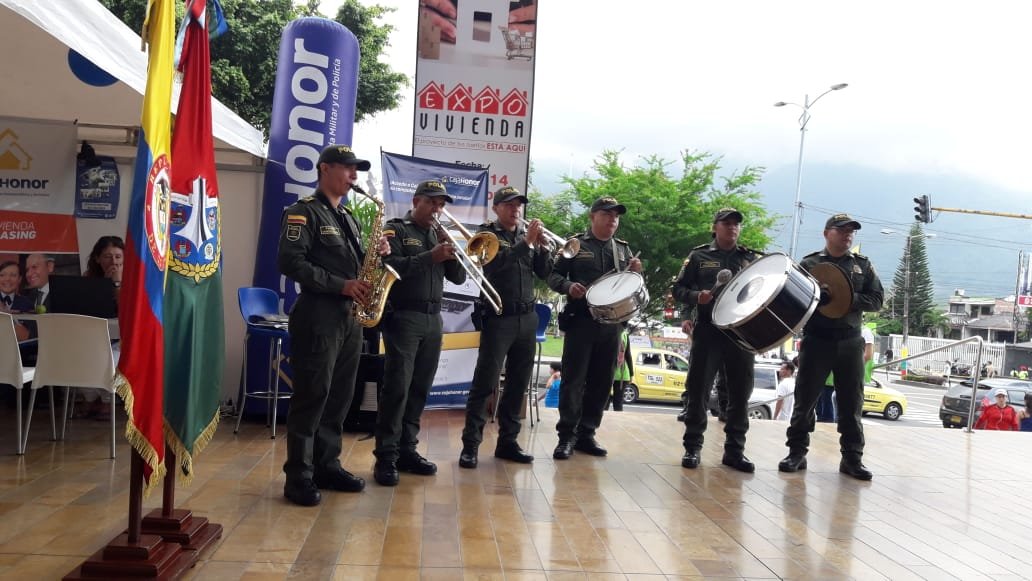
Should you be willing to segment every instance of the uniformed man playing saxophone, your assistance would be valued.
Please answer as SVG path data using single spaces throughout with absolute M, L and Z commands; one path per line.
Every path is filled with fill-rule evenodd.
M 350 147 L 333 145 L 323 150 L 317 163 L 318 185 L 314 195 L 302 199 L 284 210 L 278 252 L 279 271 L 300 285 L 301 291 L 290 313 L 289 327 L 293 389 L 287 423 L 287 458 L 283 469 L 287 476 L 283 495 L 294 504 L 313 506 L 321 502 L 320 488 L 356 493 L 364 488 L 364 480 L 343 469 L 340 463 L 343 421 L 353 397 L 360 355 L 362 332 L 351 312 L 353 301 L 367 299 L 371 290 L 369 283 L 358 279 L 364 255 L 358 224 L 345 206 L 346 197 L 357 179 L 357 171 L 368 171 L 371 163 L 356 157 Z M 381 255 L 391 252 L 386 239 L 380 238 L 377 249 Z

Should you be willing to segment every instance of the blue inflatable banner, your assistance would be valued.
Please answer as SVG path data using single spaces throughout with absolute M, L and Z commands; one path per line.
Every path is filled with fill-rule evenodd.
M 279 274 L 276 261 L 281 217 L 284 208 L 313 193 L 317 183 L 317 160 L 322 149 L 331 144 L 351 144 L 357 97 L 359 49 L 357 38 L 341 24 L 324 18 L 309 17 L 295 20 L 284 27 L 279 52 L 270 128 L 270 137 L 253 285 L 276 290 L 283 303 L 283 312 L 288 312 L 299 292 L 295 283 Z M 272 389 L 269 374 L 269 339 L 252 336 L 247 347 L 247 379 L 251 391 Z M 290 390 L 292 377 L 288 362 L 289 345 L 285 345 L 280 358 L 280 390 Z M 257 400 L 258 404 L 248 407 L 248 412 L 263 412 L 265 404 Z M 281 403 L 280 411 L 285 412 L 286 403 Z
M 331 20 L 313 17 L 297 19 L 286 26 L 281 41 L 270 125 L 269 152 L 264 184 L 264 194 L 253 285 L 277 290 L 288 310 L 296 298 L 297 288 L 277 271 L 276 258 L 281 215 L 284 208 L 313 192 L 317 182 L 317 161 L 322 148 L 332 144 L 351 144 L 357 96 L 359 49 L 356 37 L 342 25 Z

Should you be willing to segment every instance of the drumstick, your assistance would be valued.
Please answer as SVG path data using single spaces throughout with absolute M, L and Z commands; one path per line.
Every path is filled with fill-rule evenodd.
M 628 262 L 628 267 L 624 269 L 621 271 L 618 269 L 615 270 L 622 272 L 626 271 L 629 267 L 629 261 L 635 259 L 640 255 L 641 251 L 640 250 L 631 256 Z

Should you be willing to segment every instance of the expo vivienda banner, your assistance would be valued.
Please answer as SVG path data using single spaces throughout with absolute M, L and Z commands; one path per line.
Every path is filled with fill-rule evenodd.
M 416 95 L 413 136 L 413 156 L 489 169 L 490 191 L 509 185 L 525 192 L 528 179 L 536 36 L 537 0 L 508 1 L 496 0 L 442 0 L 431 5 L 420 3 L 417 44 Z
M 78 248 L 74 209 L 77 128 L 72 122 L 35 121 L 0 117 L 0 218 L 0 254 L 20 254 L 38 252 L 57 254 L 77 254 Z

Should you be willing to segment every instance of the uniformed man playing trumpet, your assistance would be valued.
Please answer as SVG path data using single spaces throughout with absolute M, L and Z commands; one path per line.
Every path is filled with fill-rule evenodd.
M 481 323 L 481 337 L 477 363 L 466 405 L 466 421 L 462 436 L 463 445 L 458 464 L 464 468 L 476 468 L 486 415 L 486 400 L 498 384 L 501 365 L 505 361 L 505 388 L 497 405 L 498 437 L 494 453 L 495 457 L 522 463 L 532 463 L 533 456 L 521 449 L 517 441 L 521 426 L 519 414 L 522 405 L 524 391 L 529 383 L 533 368 L 538 318 L 535 310 L 534 277 L 545 279 L 551 271 L 552 263 L 540 220 L 530 221 L 525 232 L 519 229 L 523 209 L 528 199 L 514 187 L 505 187 L 494 193 L 493 206 L 496 220 L 483 224 L 477 232 L 492 232 L 499 240 L 499 249 L 494 258 L 483 267 L 485 278 L 498 291 L 503 311 L 499 314 L 482 303 L 477 309 Z

